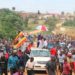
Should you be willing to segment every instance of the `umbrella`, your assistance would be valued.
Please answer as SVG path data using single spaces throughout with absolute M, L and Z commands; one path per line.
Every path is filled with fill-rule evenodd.
M 48 28 L 44 25 L 40 25 L 36 27 L 37 30 L 46 31 L 48 31 Z

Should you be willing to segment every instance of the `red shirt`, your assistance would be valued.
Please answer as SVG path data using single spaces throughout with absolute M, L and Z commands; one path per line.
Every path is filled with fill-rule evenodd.
M 7 52 L 5 55 L 6 60 L 7 59 L 9 58 L 9 54 Z
M 20 51 L 18 51 L 18 55 L 19 57 L 22 56 L 22 52 Z
M 34 45 L 30 44 L 29 44 L 27 48 L 29 50 L 31 50 L 31 47 Z
M 72 62 L 73 66 L 73 70 L 75 71 L 75 62 Z
M 70 68 L 71 68 L 69 63 L 65 62 L 64 61 L 63 68 L 63 74 L 67 75 L 70 74 Z
M 56 48 L 51 48 L 50 53 L 52 54 L 50 55 L 56 56 Z

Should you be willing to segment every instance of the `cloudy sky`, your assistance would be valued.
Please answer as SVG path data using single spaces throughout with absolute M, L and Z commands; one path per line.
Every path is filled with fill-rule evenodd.
M 22 11 L 33 12 L 37 12 L 39 10 L 42 12 L 59 12 L 63 11 L 67 12 L 71 12 L 75 11 L 75 0 L 0 0 L 0 8 L 7 8 L 12 9 L 10 8 L 14 7 L 17 9 L 15 10 Z

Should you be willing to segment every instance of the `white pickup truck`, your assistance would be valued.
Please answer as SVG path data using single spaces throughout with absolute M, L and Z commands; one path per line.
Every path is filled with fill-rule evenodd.
M 50 59 L 50 53 L 48 49 L 42 49 L 36 48 L 32 48 L 31 50 L 30 57 L 34 57 L 34 62 L 35 62 L 34 66 L 34 70 L 35 70 L 38 71 L 36 70 L 41 71 L 45 71 L 46 69 L 46 64 Z

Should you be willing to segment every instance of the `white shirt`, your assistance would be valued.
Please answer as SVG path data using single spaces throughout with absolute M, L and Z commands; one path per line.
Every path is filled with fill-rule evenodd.
M 61 63 L 65 62 L 64 61 L 65 56 L 63 55 L 58 57 L 59 59 L 60 64 Z
M 46 40 L 45 40 L 43 45 L 46 47 L 47 47 L 47 43 L 48 44 Z
M 0 52 L 0 59 L 3 55 L 3 52 Z
M 75 55 L 72 55 L 72 59 L 75 63 Z
M 41 40 L 39 40 L 39 48 L 43 48 L 43 41 Z
M 29 59 L 26 64 L 26 67 L 30 69 L 32 69 L 33 68 L 35 63 L 33 62 L 35 61 L 32 62 L 31 63 Z

